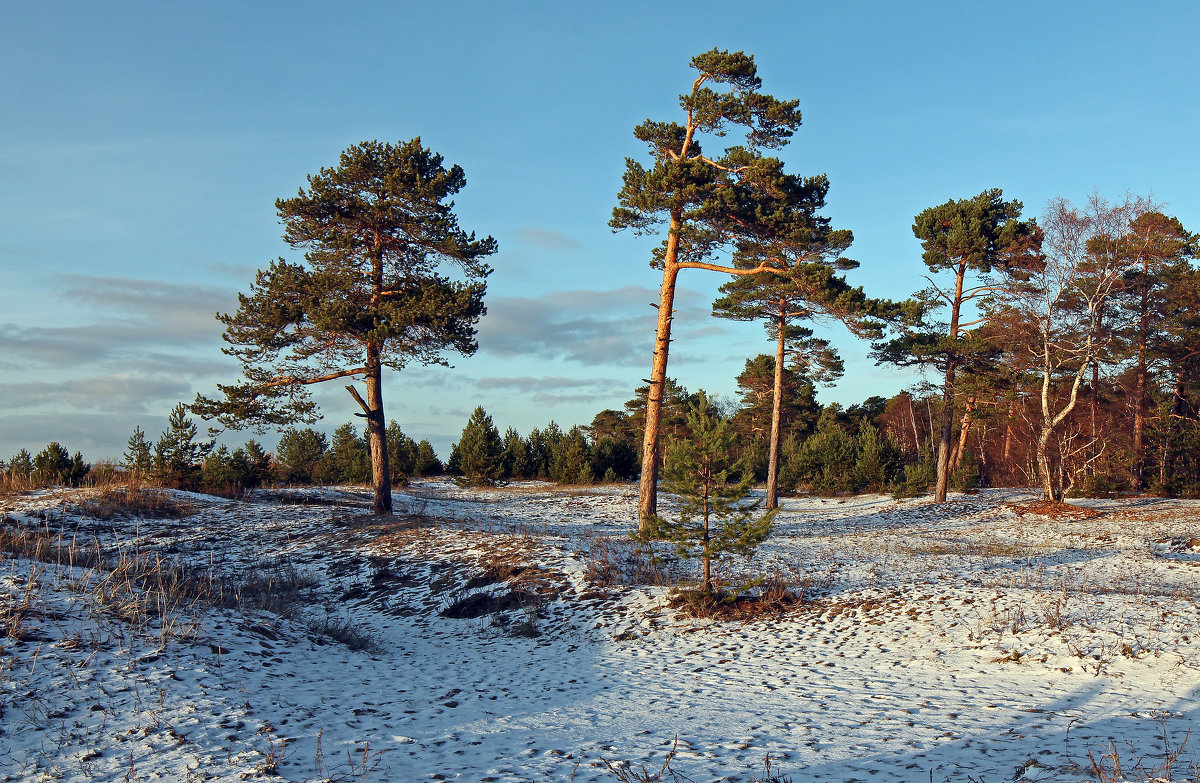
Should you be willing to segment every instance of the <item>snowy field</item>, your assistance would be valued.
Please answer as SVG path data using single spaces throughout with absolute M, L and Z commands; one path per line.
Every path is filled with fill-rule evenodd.
M 786 499 L 773 536 L 749 565 L 735 562 L 727 574 L 776 574 L 808 595 L 786 614 L 733 623 L 689 618 L 666 606 L 668 587 L 628 583 L 636 486 L 565 489 L 533 483 L 477 492 L 430 480 L 396 492 L 397 517 L 383 522 L 368 516 L 369 496 L 357 489 L 261 493 L 246 503 L 173 492 L 186 516 L 98 519 L 85 489 L 0 496 L 6 547 L 0 566 L 0 781 L 233 781 L 275 774 L 287 780 L 612 781 L 612 769 L 657 772 L 673 746 L 672 769 L 698 782 L 762 778 L 764 757 L 793 781 L 987 781 L 1092 779 L 1091 755 L 1108 771 L 1116 755 L 1128 780 L 1162 777 L 1193 778 L 1200 740 L 1186 736 L 1200 714 L 1200 502 L 1151 499 L 1080 501 L 1074 513 L 1037 506 L 1027 492 L 990 491 L 934 505 L 924 498 Z

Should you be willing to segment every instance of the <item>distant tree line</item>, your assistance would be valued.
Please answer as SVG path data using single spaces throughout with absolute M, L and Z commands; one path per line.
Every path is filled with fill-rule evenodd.
M 84 461 L 81 452 L 77 451 L 72 455 L 58 441 L 51 441 L 39 454 L 33 455 L 26 449 L 21 449 L 6 462 L 0 461 L 0 475 L 8 486 L 32 486 L 59 485 L 75 487 L 80 486 L 87 478 L 93 467 Z
M 167 426 L 153 443 L 139 426 L 134 429 L 120 463 L 85 463 L 79 451 L 72 456 L 56 441 L 35 456 L 23 449 L 6 462 L 0 461 L 0 476 L 8 486 L 21 487 L 58 485 L 75 487 L 116 481 L 192 491 L 199 491 L 235 497 L 266 484 L 293 485 L 368 484 L 373 480 L 367 435 L 348 423 L 335 430 L 331 439 L 323 432 L 309 428 L 283 430 L 274 454 L 253 438 L 233 449 L 200 439 L 198 428 L 181 403 L 171 411 Z M 443 473 L 443 468 L 428 440 L 416 441 L 404 434 L 394 420 L 386 429 L 389 450 L 394 456 L 391 462 L 391 484 L 404 485 L 410 478 Z

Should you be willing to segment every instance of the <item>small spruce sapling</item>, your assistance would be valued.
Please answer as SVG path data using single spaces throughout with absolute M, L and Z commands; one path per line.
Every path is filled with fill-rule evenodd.
M 689 436 L 670 440 L 663 470 L 663 490 L 677 495 L 680 501 L 678 520 L 655 514 L 642 529 L 632 535 L 639 541 L 663 540 L 673 542 L 678 555 L 685 559 L 699 558 L 702 562 L 701 592 L 714 593 L 712 564 L 730 555 L 750 556 L 771 532 L 775 509 L 757 514 L 761 502 L 746 502 L 754 476 L 730 456 L 734 452 L 735 436 L 727 421 L 717 414 L 703 390 L 687 415 Z M 730 476 L 736 470 L 740 475 L 738 482 L 730 483 Z

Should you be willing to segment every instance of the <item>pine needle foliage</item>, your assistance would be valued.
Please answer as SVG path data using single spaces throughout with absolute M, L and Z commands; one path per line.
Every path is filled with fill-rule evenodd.
M 462 432 L 460 439 L 455 448 L 457 456 L 457 468 L 462 474 L 457 480 L 460 484 L 470 486 L 483 486 L 494 485 L 503 479 L 504 471 L 504 444 L 491 416 L 486 413 L 482 406 L 477 406 Z
M 701 390 L 687 417 L 688 436 L 670 440 L 662 473 L 664 490 L 679 496 L 679 518 L 673 519 L 655 514 L 634 537 L 645 542 L 660 540 L 673 542 L 680 558 L 702 560 L 701 591 L 714 593 L 713 563 L 732 555 L 748 557 L 770 534 L 775 510 L 757 513 L 761 503 L 746 501 L 754 478 L 752 474 L 732 458 L 736 437 L 728 421 L 717 415 L 705 393 Z M 730 482 L 735 473 L 740 478 Z

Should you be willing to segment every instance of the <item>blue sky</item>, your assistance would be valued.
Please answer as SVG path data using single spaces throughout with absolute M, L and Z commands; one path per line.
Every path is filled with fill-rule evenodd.
M 826 214 L 856 236 L 850 255 L 863 264 L 850 278 L 876 296 L 904 297 L 924 284 L 911 218 L 928 206 L 998 186 L 1036 216 L 1052 196 L 1151 194 L 1191 230 L 1200 229 L 1197 71 L 1194 46 L 1200 3 L 761 2 L 676 4 L 629 2 L 282 3 L 16 2 L 0 10 L 0 379 L 0 458 L 56 439 L 91 458 L 118 457 L 135 424 L 156 435 L 171 407 L 238 375 L 223 354 L 215 311 L 231 310 L 261 264 L 297 254 L 282 243 L 273 201 L 294 194 L 309 173 L 336 162 L 339 151 L 363 139 L 422 141 L 466 170 L 468 185 L 456 202 L 463 227 L 499 239 L 478 354 L 448 369 L 414 367 L 385 380 L 385 409 L 413 438 L 429 438 L 444 456 L 476 404 L 483 404 L 501 428 L 586 423 L 604 407 L 619 407 L 648 374 L 658 274 L 647 265 L 655 240 L 611 233 L 607 226 L 626 156 L 642 155 L 630 131 L 643 118 L 677 119 L 677 95 L 691 83 L 690 57 L 714 47 L 754 53 L 766 93 L 800 100 L 805 123 L 781 155 L 795 173 L 827 173 L 832 184 Z M 760 326 L 719 321 L 708 316 L 719 275 L 685 272 L 669 373 L 688 387 L 731 396 L 744 359 L 771 349 Z M 847 360 L 846 378 L 820 397 L 848 403 L 897 391 L 913 379 L 866 360 L 866 348 L 831 329 Z M 353 403 L 340 385 L 316 393 L 330 430 L 351 418 Z

